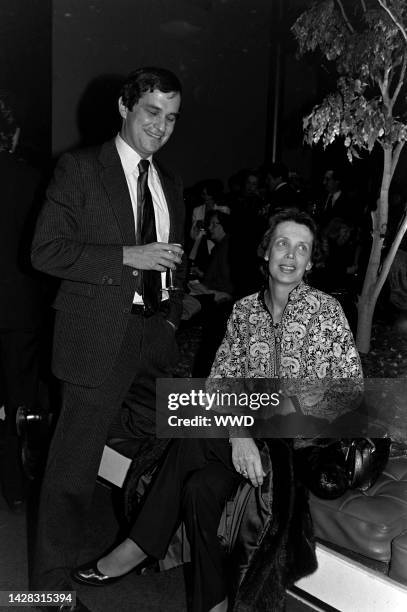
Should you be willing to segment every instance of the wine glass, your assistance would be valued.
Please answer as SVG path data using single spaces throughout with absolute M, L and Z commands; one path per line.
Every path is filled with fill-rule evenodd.
M 175 284 L 175 279 L 174 275 L 176 271 L 171 268 L 167 269 L 166 277 L 168 283 L 166 287 L 164 289 L 171 292 L 176 291 L 181 291 L 181 287 L 177 287 Z M 177 246 L 182 247 L 182 244 L 178 243 L 171 243 Z

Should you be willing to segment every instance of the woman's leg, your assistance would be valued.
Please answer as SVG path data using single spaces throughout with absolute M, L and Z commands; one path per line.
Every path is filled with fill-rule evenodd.
M 224 571 L 224 557 L 217 534 L 219 522 L 226 502 L 233 493 L 241 479 L 240 475 L 228 464 L 227 457 L 223 457 L 226 462 L 216 461 L 209 462 L 206 466 L 192 474 L 185 484 L 183 491 L 183 509 L 182 514 L 191 548 L 191 553 L 193 569 L 193 612 L 207 612 L 212 609 L 217 612 L 227 608 L 227 586 Z M 226 451 L 230 454 L 230 447 Z
M 106 556 L 99 560 L 98 567 L 101 572 L 108 576 L 118 576 L 127 572 L 140 563 L 147 555 L 159 559 L 164 558 L 171 539 L 182 519 L 181 515 L 184 485 L 193 473 L 202 469 L 209 463 L 214 463 L 231 471 L 237 476 L 231 462 L 230 447 L 226 440 L 219 439 L 181 439 L 173 441 L 166 458 L 147 496 L 127 539 Z

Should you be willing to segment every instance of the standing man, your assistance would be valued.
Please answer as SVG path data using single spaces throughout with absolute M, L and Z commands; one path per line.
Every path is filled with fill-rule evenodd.
M 148 67 L 135 70 L 124 82 L 118 104 L 123 126 L 116 138 L 96 148 L 65 154 L 59 162 L 37 225 L 32 251 L 32 261 L 36 268 L 63 279 L 54 306 L 56 313 L 52 370 L 62 382 L 62 407 L 51 445 L 41 494 L 36 556 L 32 586 L 36 589 L 70 589 L 70 568 L 77 564 L 85 518 L 89 509 L 104 445 L 113 424 L 115 435 L 120 428 L 137 438 L 155 435 L 155 379 L 170 375 L 177 355 L 175 333 L 182 310 L 182 291 L 167 293 L 166 272 L 174 269 L 175 285 L 182 287 L 184 273 L 183 250 L 184 211 L 181 181 L 162 168 L 152 156 L 170 139 L 180 112 L 181 85 L 176 76 L 166 69 Z M 85 610 L 80 601 L 75 609 Z
M 339 218 L 345 223 L 353 222 L 356 209 L 356 203 L 350 201 L 349 196 L 343 191 L 343 179 L 341 173 L 338 169 L 329 169 L 325 172 L 322 183 L 327 193 L 327 196 L 320 212 L 318 220 L 321 228 L 326 228 L 334 218 Z

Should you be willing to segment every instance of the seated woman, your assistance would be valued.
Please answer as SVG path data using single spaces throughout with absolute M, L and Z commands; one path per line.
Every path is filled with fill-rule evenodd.
M 228 569 L 218 536 L 218 527 L 225 503 L 246 479 L 255 492 L 262 492 L 266 486 L 272 489 L 272 511 L 263 523 L 261 536 L 255 536 L 255 548 L 250 551 L 244 573 L 234 594 L 234 610 L 282 610 L 285 587 L 316 568 L 315 555 L 306 492 L 300 485 L 295 489 L 292 465 L 274 465 L 271 478 L 268 466 L 262 464 L 261 441 L 232 432 L 230 443 L 225 439 L 184 439 L 174 440 L 127 539 L 100 560 L 75 569 L 73 579 L 89 585 L 108 584 L 143 563 L 148 556 L 158 559 L 163 558 L 179 522 L 184 521 L 191 548 L 193 571 L 193 612 L 225 612 L 229 607 Z M 237 301 L 230 317 L 226 334 L 214 361 L 210 376 L 223 378 L 278 377 L 290 384 L 290 379 L 360 378 L 362 374 L 359 357 L 347 322 L 339 303 L 333 298 L 305 284 L 302 278 L 311 268 L 316 245 L 316 230 L 314 222 L 306 213 L 288 209 L 275 215 L 270 226 L 268 247 L 264 257 L 268 268 L 268 278 L 265 290 Z M 300 403 L 303 409 L 312 413 L 312 403 Z M 279 454 L 271 451 L 271 464 Z M 317 397 L 317 414 L 323 404 Z M 252 532 L 256 522 L 250 519 L 249 524 Z M 250 503 L 244 512 L 254 512 Z M 288 399 L 288 411 L 295 410 Z

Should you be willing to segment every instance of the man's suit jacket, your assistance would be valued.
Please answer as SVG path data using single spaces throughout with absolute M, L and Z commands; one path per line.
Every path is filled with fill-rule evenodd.
M 34 208 L 41 177 L 39 172 L 24 161 L 18 158 L 16 154 L 1 151 L 0 156 L 0 309 L 0 329 L 34 329 L 40 324 L 42 309 L 42 295 L 40 283 L 38 276 L 32 269 L 29 256 Z
M 53 306 L 56 310 L 53 358 L 53 371 L 57 377 L 75 384 L 92 387 L 99 386 L 113 367 L 125 334 L 137 281 L 133 268 L 123 265 L 123 246 L 136 245 L 133 210 L 125 176 L 114 141 L 109 141 L 100 147 L 64 154 L 57 165 L 53 180 L 48 188 L 46 200 L 38 220 L 32 248 L 32 261 L 36 268 L 63 279 Z M 170 223 L 169 242 L 184 243 L 184 209 L 181 180 L 169 174 L 154 161 L 158 170 L 169 211 Z M 178 291 L 170 300 L 170 309 L 167 319 L 177 325 L 182 309 L 182 295 Z M 177 268 L 177 281 L 182 286 L 184 271 L 184 263 Z
M 342 191 L 332 206 L 330 203 L 327 208 L 325 202 L 318 218 L 319 223 L 322 228 L 326 227 L 334 218 L 340 218 L 347 224 L 351 226 L 356 225 L 360 212 L 359 207 L 360 209 L 359 203 L 351 200 L 348 195 Z

